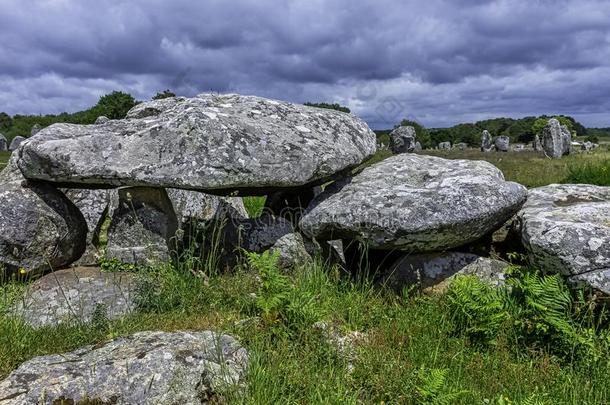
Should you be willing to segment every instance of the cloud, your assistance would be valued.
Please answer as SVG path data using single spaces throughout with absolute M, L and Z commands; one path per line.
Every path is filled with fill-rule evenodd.
M 0 110 L 15 113 L 47 113 L 78 110 L 94 104 L 99 96 L 118 88 L 144 100 L 165 87 L 188 96 L 204 91 L 239 92 L 295 101 L 329 101 L 347 104 L 374 127 L 389 127 L 404 117 L 414 118 L 431 127 L 501 115 L 518 116 L 546 113 L 572 114 L 592 126 L 609 126 L 610 54 L 610 2 L 590 0 L 508 0 L 488 1 L 466 0 L 393 1 L 387 0 L 350 2 L 346 0 L 277 1 L 265 0 L 204 1 L 120 0 L 83 1 L 71 0 L 0 0 L 3 10 L 0 19 Z

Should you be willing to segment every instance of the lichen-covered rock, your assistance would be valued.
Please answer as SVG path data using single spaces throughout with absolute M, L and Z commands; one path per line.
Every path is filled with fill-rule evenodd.
M 17 157 L 14 153 L 8 165 L 0 174 L 0 266 L 10 273 L 22 269 L 31 274 L 36 274 L 70 264 L 79 258 L 85 250 L 87 227 L 84 217 L 70 200 L 60 191 L 48 183 L 40 182 L 29 182 L 24 179 L 16 165 Z
M 10 144 L 9 149 L 9 151 L 14 151 L 17 149 L 18 149 L 22 142 L 26 140 L 26 138 L 21 136 L 18 136 L 14 137 Z
M 411 154 L 401 154 L 387 159 L 368 168 L 350 180 L 328 187 L 325 192 L 316 198 L 300 222 L 300 228 L 307 236 L 322 240 L 345 239 L 356 239 L 366 243 L 368 247 L 376 249 L 403 250 L 411 253 L 445 250 L 466 244 L 494 231 L 519 210 L 526 197 L 526 189 L 517 183 L 506 182 L 500 170 L 485 161 L 449 160 L 436 157 Z
M 68 353 L 37 357 L 23 363 L 0 384 L 0 405 L 25 405 L 38 404 L 51 405 L 60 403 L 81 403 L 86 400 L 90 403 L 137 405 L 171 405 L 175 404 L 194 405 L 209 403 L 238 390 L 243 386 L 249 361 L 248 352 L 231 336 L 206 331 L 202 332 L 142 332 L 126 337 L 118 338 L 102 345 L 84 347 Z
M 486 130 L 485 129 L 482 133 L 481 142 L 481 151 L 484 152 L 489 152 L 493 150 L 492 138 L 490 133 Z
M 77 262 L 78 265 L 93 265 L 97 263 L 101 253 L 99 250 L 99 238 L 101 228 L 107 216 L 112 196 L 116 194 L 116 190 L 102 189 L 97 190 L 81 189 L 64 189 L 64 193 L 76 206 L 83 215 L 87 224 L 88 230 L 86 240 L 86 251 Z
M 533 143 L 532 143 L 534 151 L 539 151 L 543 150 L 543 147 L 538 134 L 537 133 L 534 137 Z
M 416 132 L 414 127 L 410 126 L 400 126 L 392 131 L 389 136 L 390 138 L 390 146 L 393 153 L 409 153 L 415 151 L 416 137 Z
M 566 126 L 561 124 L 556 118 L 551 118 L 542 130 L 542 143 L 545 154 L 549 157 L 555 158 L 559 158 L 570 153 L 571 141 L 571 136 L 570 132 Z
M 27 178 L 94 187 L 108 185 L 147 186 L 181 188 L 227 194 L 239 190 L 253 194 L 266 194 L 270 191 L 324 182 L 336 174 L 359 164 L 376 151 L 376 136 L 363 121 L 351 115 L 337 111 L 310 107 L 250 96 L 202 94 L 193 98 L 171 98 L 139 104 L 128 115 L 129 119 L 111 121 L 101 125 L 56 124 L 46 128 L 20 150 L 19 167 Z
M 279 253 L 278 266 L 283 269 L 291 269 L 311 262 L 312 258 L 307 249 L 303 238 L 301 234 L 294 232 L 282 236 L 274 243 L 270 250 Z
M 1 133 L 0 134 L 0 152 L 3 152 L 8 150 L 8 145 L 6 137 Z
M 503 152 L 508 152 L 509 150 L 510 138 L 507 136 L 498 136 L 495 140 L 494 144 L 495 146 L 496 151 Z
M 180 228 L 190 223 L 201 221 L 208 221 L 228 217 L 236 219 L 245 219 L 249 216 L 240 197 L 221 197 L 196 191 L 167 188 L 166 192 L 172 203 Z
M 101 125 L 106 123 L 110 121 L 110 120 L 108 117 L 104 116 L 99 116 L 95 121 L 94 125 Z
M 32 137 L 37 134 L 37 133 L 41 131 L 42 127 L 37 123 L 33 125 L 30 131 L 30 136 Z
M 37 280 L 28 287 L 24 294 L 10 311 L 12 315 L 23 318 L 27 323 L 35 327 L 54 325 L 66 322 L 90 322 L 94 316 L 100 316 L 110 320 L 120 318 L 135 309 L 134 299 L 136 292 L 135 273 L 105 273 L 96 268 L 88 267 L 77 267 L 56 271 Z
M 451 142 L 445 141 L 447 142 L 440 142 L 438 145 L 438 149 L 445 150 L 450 150 L 451 148 Z
M 527 202 L 518 214 L 523 244 L 528 251 L 531 264 L 544 271 L 572 276 L 579 280 L 593 280 L 609 294 L 608 281 L 600 281 L 601 276 L 610 276 L 610 187 L 587 185 L 554 184 L 530 190 Z
M 294 228 L 290 221 L 284 218 L 270 215 L 264 215 L 258 218 L 234 221 L 227 225 L 227 241 L 235 248 L 239 247 L 248 251 L 260 253 L 273 247 L 280 238 L 294 232 Z
M 105 255 L 110 258 L 116 258 L 124 262 L 148 265 L 167 260 L 176 248 L 176 234 L 178 230 L 178 222 L 172 203 L 164 189 L 144 187 L 130 187 L 118 189 L 118 206 L 113 212 L 110 226 L 108 230 L 108 241 Z
M 388 269 L 383 276 L 384 284 L 401 291 L 404 287 L 416 286 L 426 293 L 441 293 L 447 288 L 455 277 L 460 276 L 472 275 L 493 286 L 497 286 L 503 284 L 505 277 L 505 273 L 510 264 L 504 262 L 468 253 L 452 252 L 410 255 L 401 258 Z
M 458 143 L 453 146 L 454 149 L 460 150 L 462 151 L 467 149 L 468 147 L 469 146 L 465 143 L 461 142 L 462 143 Z

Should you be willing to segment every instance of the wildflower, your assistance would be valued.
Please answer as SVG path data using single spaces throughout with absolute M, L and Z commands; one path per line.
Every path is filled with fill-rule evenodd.
M 26 269 L 22 267 L 19 270 L 19 274 L 23 275 L 27 274 L 27 269 Z

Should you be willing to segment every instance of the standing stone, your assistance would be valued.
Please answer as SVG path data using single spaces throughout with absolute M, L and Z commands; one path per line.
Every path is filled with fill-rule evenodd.
M 100 116 L 95 120 L 94 124 L 97 125 L 101 125 L 106 123 L 110 121 L 110 120 L 108 117 L 104 116 Z
M 522 242 L 527 251 L 531 265 L 543 271 L 563 274 L 581 282 L 587 281 L 589 285 L 610 295 L 610 187 L 579 184 L 554 184 L 530 190 L 528 200 L 517 216 L 520 224 Z
M 453 146 L 454 149 L 457 149 L 462 151 L 467 149 L 468 145 L 466 143 L 460 142 L 462 143 L 458 143 Z
M 30 134 L 31 137 L 35 135 L 39 132 L 41 131 L 42 127 L 37 123 L 33 125 L 31 129 Z
M 538 134 L 536 134 L 533 141 L 533 147 L 534 151 L 539 151 L 543 150 L 542 144 L 540 140 L 540 138 Z
M 421 152 L 423 149 L 421 144 L 418 140 L 415 144 L 414 152 Z
M 557 119 L 553 118 L 548 121 L 548 122 L 542 131 L 542 142 L 544 151 L 547 156 L 553 158 L 559 158 L 570 153 L 571 143 L 571 135 L 568 129 L 565 125 L 561 125 Z
M 174 332 L 151 331 L 136 333 L 130 336 L 118 338 L 106 343 L 82 347 L 72 352 L 36 357 L 23 363 L 4 380 L 0 382 L 0 401 L 1 405 L 66 404 L 195 405 L 214 403 L 230 403 L 226 396 L 244 387 L 250 354 L 232 337 L 209 331 L 197 332 L 178 331 Z
M 22 142 L 26 140 L 26 138 L 21 136 L 16 136 L 11 142 L 9 147 L 9 151 L 14 151 L 20 146 Z
M 526 197 L 526 189 L 519 184 L 505 181 L 501 171 L 488 162 L 469 160 L 453 160 L 414 154 L 403 154 L 394 156 L 367 168 L 353 178 L 326 188 L 324 192 L 314 200 L 299 224 L 306 236 L 320 240 L 353 239 L 365 242 L 370 249 L 399 250 L 410 252 L 427 252 L 449 249 L 472 242 L 494 231 L 519 210 Z
M 80 323 L 89 322 L 96 316 L 102 316 L 110 320 L 117 319 L 129 313 L 135 309 L 136 282 L 135 273 L 110 272 L 102 272 L 98 269 L 90 267 L 78 267 L 56 271 L 41 278 L 28 286 L 22 297 L 16 301 L 16 305 L 10 310 L 10 314 L 22 318 L 25 322 L 34 327 L 52 326 L 67 322 L 76 322 Z
M 414 127 L 410 126 L 400 126 L 392 131 L 389 136 L 390 136 L 390 143 L 392 152 L 396 154 L 401 153 L 410 153 L 415 151 L 416 136 L 416 132 Z
M 498 136 L 495 140 L 495 147 L 496 151 L 501 152 L 508 152 L 509 150 L 510 138 L 507 136 Z
M 99 239 L 100 231 L 109 211 L 111 200 L 116 194 L 116 190 L 102 189 L 97 190 L 79 189 L 64 189 L 64 194 L 73 202 L 83 215 L 86 221 L 88 229 L 86 240 L 87 247 L 85 252 L 79 260 L 75 264 L 84 266 L 97 264 L 101 255 Z
M 228 195 L 235 191 L 261 195 L 278 190 L 324 183 L 337 174 L 358 165 L 376 152 L 376 136 L 366 123 L 350 114 L 251 96 L 203 94 L 193 98 L 179 98 L 142 103 L 123 120 L 113 120 L 102 125 L 55 124 L 44 129 L 21 150 L 19 166 L 27 178 L 94 187 L 117 186 L 141 186 L 181 188 Z M 145 111 L 159 113 L 140 118 Z
M 450 150 L 451 148 L 451 142 L 447 141 L 445 142 L 440 142 L 438 145 L 438 149 L 443 150 Z
M 482 134 L 481 141 L 481 151 L 484 152 L 491 152 L 493 148 L 492 139 L 492 138 L 488 130 L 484 130 Z
M 13 154 L 8 165 L 0 174 L 0 266 L 10 273 L 22 270 L 34 275 L 70 264 L 79 258 L 85 250 L 87 227 L 85 220 L 75 205 L 60 191 L 48 183 L 26 181 L 16 165 L 17 155 Z
M 118 189 L 118 207 L 114 210 L 108 232 L 108 240 L 106 252 L 106 256 L 110 258 L 116 258 L 124 262 L 145 265 L 149 265 L 168 260 L 176 247 L 176 233 L 178 229 L 178 221 L 172 203 L 164 189 L 144 187 L 131 187 Z
M 8 145 L 7 140 L 3 134 L 1 132 L 0 134 L 0 152 L 3 152 L 8 150 Z

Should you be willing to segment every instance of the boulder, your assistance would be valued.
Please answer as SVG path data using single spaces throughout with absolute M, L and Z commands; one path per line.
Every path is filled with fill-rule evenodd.
M 220 197 L 196 191 L 169 188 L 165 190 L 171 202 L 180 228 L 185 228 L 189 224 L 196 223 L 201 221 L 205 222 L 217 219 L 228 217 L 235 219 L 244 219 L 248 218 L 248 214 L 240 197 Z
M 499 136 L 495 139 L 495 143 L 494 143 L 496 151 L 501 152 L 508 152 L 509 150 L 510 138 L 507 136 Z
M 527 202 L 518 214 L 523 244 L 527 251 L 530 263 L 543 271 L 571 276 L 578 280 L 589 280 L 591 285 L 606 293 L 610 293 L 608 281 L 610 277 L 610 187 L 587 185 L 554 184 L 530 190 Z
M 120 318 L 135 309 L 134 299 L 136 292 L 135 273 L 103 272 L 96 268 L 88 267 L 75 267 L 75 268 L 60 270 L 47 275 L 37 280 L 28 287 L 24 294 L 10 311 L 12 315 L 23 318 L 27 323 L 35 327 L 54 325 L 66 322 L 90 322 L 94 316 L 101 316 L 110 320 Z
M 462 151 L 467 149 L 468 147 L 469 146 L 465 143 L 458 143 L 453 146 L 454 149 L 460 150 Z
M 206 403 L 227 402 L 221 397 L 243 387 L 249 360 L 248 352 L 232 337 L 209 331 L 199 332 L 137 332 L 131 336 L 118 338 L 104 344 L 86 346 L 69 353 L 36 357 L 22 364 L 0 383 L 0 404 L 7 405 L 53 404 L 68 403 L 162 405 L 180 404 L 191 405 Z
M 88 231 L 86 238 L 86 251 L 76 263 L 79 265 L 94 265 L 98 263 L 98 260 L 101 255 L 99 238 L 101 228 L 107 216 L 111 202 L 111 198 L 116 195 L 116 190 L 101 189 L 99 190 L 77 189 L 64 189 L 64 194 L 70 199 L 83 215 L 87 224 Z
M 533 147 L 534 151 L 539 151 L 543 150 L 543 147 L 538 134 L 536 134 L 533 141 Z
M 392 131 L 389 136 L 390 136 L 390 145 L 392 152 L 396 154 L 401 153 L 409 153 L 415 151 L 416 137 L 416 132 L 414 127 L 410 126 L 400 126 Z
M 553 118 L 548 121 L 548 122 L 542 131 L 542 144 L 546 156 L 553 158 L 559 158 L 570 153 L 571 141 L 571 136 L 570 132 L 566 126 L 561 124 L 557 119 Z
M 118 189 L 118 206 L 113 212 L 109 229 L 106 256 L 110 258 L 116 258 L 124 262 L 138 264 L 149 265 L 170 259 L 170 254 L 175 253 L 177 244 L 176 235 L 178 229 L 178 221 L 172 203 L 164 189 L 144 187 L 129 187 Z
M 32 137 L 37 134 L 37 133 L 41 131 L 42 127 L 38 124 L 37 123 L 33 125 L 30 132 L 30 136 Z
M 489 132 L 490 131 L 484 130 L 481 137 L 481 151 L 484 152 L 489 152 L 493 150 L 492 138 Z
M 14 137 L 10 144 L 9 149 L 9 151 L 14 151 L 17 149 L 18 149 L 22 142 L 26 140 L 26 138 L 21 136 L 18 136 Z
M 78 259 L 84 253 L 87 231 L 87 225 L 83 216 L 75 205 L 60 191 L 48 183 L 40 182 L 29 182 L 24 179 L 16 165 L 17 154 L 13 154 L 8 165 L 0 174 L 0 236 L 0 267 L 11 273 L 19 270 L 34 274 L 68 265 Z
M 427 252 L 449 249 L 466 244 L 494 231 L 519 210 L 526 197 L 526 189 L 517 183 L 506 182 L 500 170 L 484 161 L 442 159 L 437 157 L 409 154 L 404 154 L 391 157 L 364 170 L 352 179 L 330 186 L 314 200 L 300 222 L 300 229 L 309 237 L 325 240 L 344 239 L 355 239 L 366 243 L 369 248 L 392 250 L 396 249 L 411 252 Z
M 451 142 L 447 142 L 449 141 L 445 142 L 440 142 L 438 145 L 438 149 L 443 150 L 450 150 L 451 148 Z
M 420 152 L 424 149 L 423 148 L 420 142 L 418 141 L 415 143 L 414 152 Z
M 582 143 L 581 148 L 581 150 L 586 151 L 590 151 L 594 149 L 593 144 L 593 143 L 589 141 L 585 141 L 587 142 Z M 0 138 L 0 142 L 1 144 L 1 140 Z
M 74 187 L 86 188 L 129 185 L 136 186 L 169 187 L 204 191 L 225 195 L 236 191 L 261 195 L 278 190 L 326 182 L 335 175 L 357 165 L 376 152 L 376 136 L 362 120 L 342 112 L 299 105 L 251 96 L 202 94 L 196 97 L 157 100 L 137 105 L 125 120 L 113 120 L 103 125 L 56 124 L 46 128 L 20 150 L 19 167 L 27 178 L 70 184 Z
M 291 269 L 312 262 L 312 258 L 306 247 L 304 240 L 301 234 L 294 232 L 282 236 L 274 243 L 270 250 L 279 252 L 278 266 L 283 269 Z
M 0 135 L 0 152 L 4 152 L 8 150 L 8 143 L 6 138 L 1 132 Z
M 100 116 L 95 120 L 94 124 L 97 125 L 101 125 L 106 123 L 110 121 L 110 120 L 108 117 L 104 116 Z
M 229 243 L 231 248 L 242 248 L 248 251 L 261 253 L 271 248 L 276 244 L 278 240 L 286 235 L 294 233 L 294 228 L 290 221 L 284 218 L 270 215 L 264 215 L 258 218 L 230 222 L 226 231 L 227 243 Z
M 458 276 L 472 275 L 493 286 L 497 286 L 503 284 L 505 277 L 505 273 L 509 265 L 508 263 L 468 253 L 452 252 L 436 253 L 404 256 L 396 262 L 388 269 L 383 277 L 383 283 L 398 291 L 406 287 L 416 286 L 426 293 L 441 293 L 448 287 L 453 279 Z

